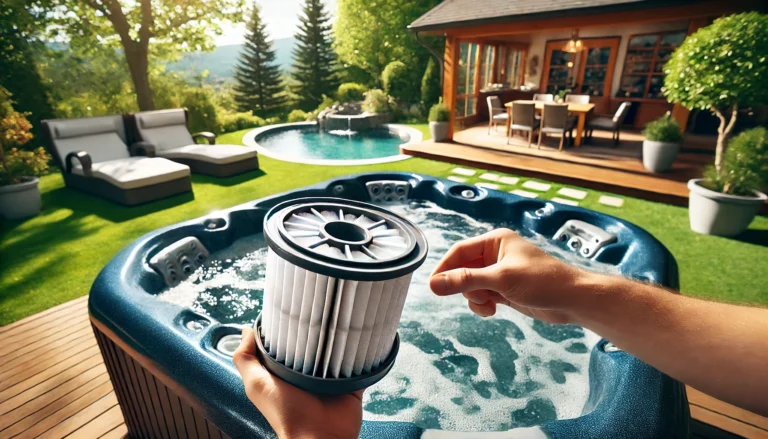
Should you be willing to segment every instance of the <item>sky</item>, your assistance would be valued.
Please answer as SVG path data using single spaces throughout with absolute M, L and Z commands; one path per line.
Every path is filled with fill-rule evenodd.
M 271 39 L 278 39 L 290 37 L 296 32 L 296 28 L 299 22 L 298 17 L 301 11 L 304 0 L 255 0 L 261 9 L 262 17 L 267 26 L 267 30 Z M 233 26 L 226 29 L 223 35 L 217 37 L 216 42 L 217 46 L 235 44 L 239 44 L 244 41 L 245 23 L 238 23 Z M 336 0 L 323 0 L 327 10 L 331 12 L 332 18 L 335 14 L 336 6 Z

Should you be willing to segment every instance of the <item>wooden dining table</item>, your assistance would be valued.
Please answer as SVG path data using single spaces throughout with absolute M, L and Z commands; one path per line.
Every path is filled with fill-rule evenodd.
M 568 112 L 577 116 L 576 136 L 574 142 L 575 146 L 580 146 L 582 142 L 586 121 L 587 115 L 594 110 L 595 105 L 591 103 L 587 104 L 575 103 L 567 103 L 568 107 Z M 507 110 L 508 116 L 506 124 L 507 132 L 508 134 L 512 117 L 512 113 L 511 113 L 514 102 L 534 103 L 536 110 L 540 112 L 543 111 L 544 105 L 549 103 L 542 101 L 511 101 L 504 104 Z

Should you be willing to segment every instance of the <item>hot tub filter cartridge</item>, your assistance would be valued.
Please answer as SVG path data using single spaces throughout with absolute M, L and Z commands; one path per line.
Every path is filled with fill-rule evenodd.
M 375 205 L 333 198 L 305 198 L 282 203 L 271 209 L 264 219 L 264 233 L 268 246 L 266 281 L 262 313 L 256 323 L 258 353 L 265 367 L 279 377 L 301 388 L 318 393 L 346 393 L 367 387 L 383 378 L 393 365 L 399 345 L 397 329 L 412 274 L 425 261 L 428 244 L 422 232 L 409 221 Z

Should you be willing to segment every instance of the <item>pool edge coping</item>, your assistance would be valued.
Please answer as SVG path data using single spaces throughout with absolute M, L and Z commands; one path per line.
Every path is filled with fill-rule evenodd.
M 289 127 L 295 127 L 316 126 L 318 122 L 296 122 L 290 123 L 275 124 L 257 128 L 249 131 L 243 135 L 242 141 L 244 145 L 255 148 L 259 154 L 278 160 L 294 163 L 313 165 L 336 166 L 352 166 L 382 164 L 400 161 L 412 158 L 410 155 L 402 154 L 370 159 L 345 160 L 339 159 L 312 159 L 277 153 L 262 146 L 255 140 L 257 136 L 274 129 Z M 421 142 L 423 138 L 423 134 L 417 129 L 407 125 L 399 124 L 382 124 L 381 127 L 392 129 L 405 133 L 409 136 L 409 140 L 399 145 L 400 146 Z

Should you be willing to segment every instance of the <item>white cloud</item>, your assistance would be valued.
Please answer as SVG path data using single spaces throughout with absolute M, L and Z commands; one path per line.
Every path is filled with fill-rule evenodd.
M 298 22 L 298 16 L 301 11 L 304 0 L 256 0 L 257 4 L 261 7 L 262 14 L 262 18 L 266 23 L 267 27 L 267 31 L 272 39 L 278 39 L 290 37 L 294 35 Z M 246 25 L 243 23 L 236 23 L 226 28 L 223 35 L 217 37 L 216 44 L 219 45 L 239 44 L 243 42 Z M 335 15 L 336 5 L 336 0 L 323 0 L 328 11 L 330 11 L 333 19 Z

